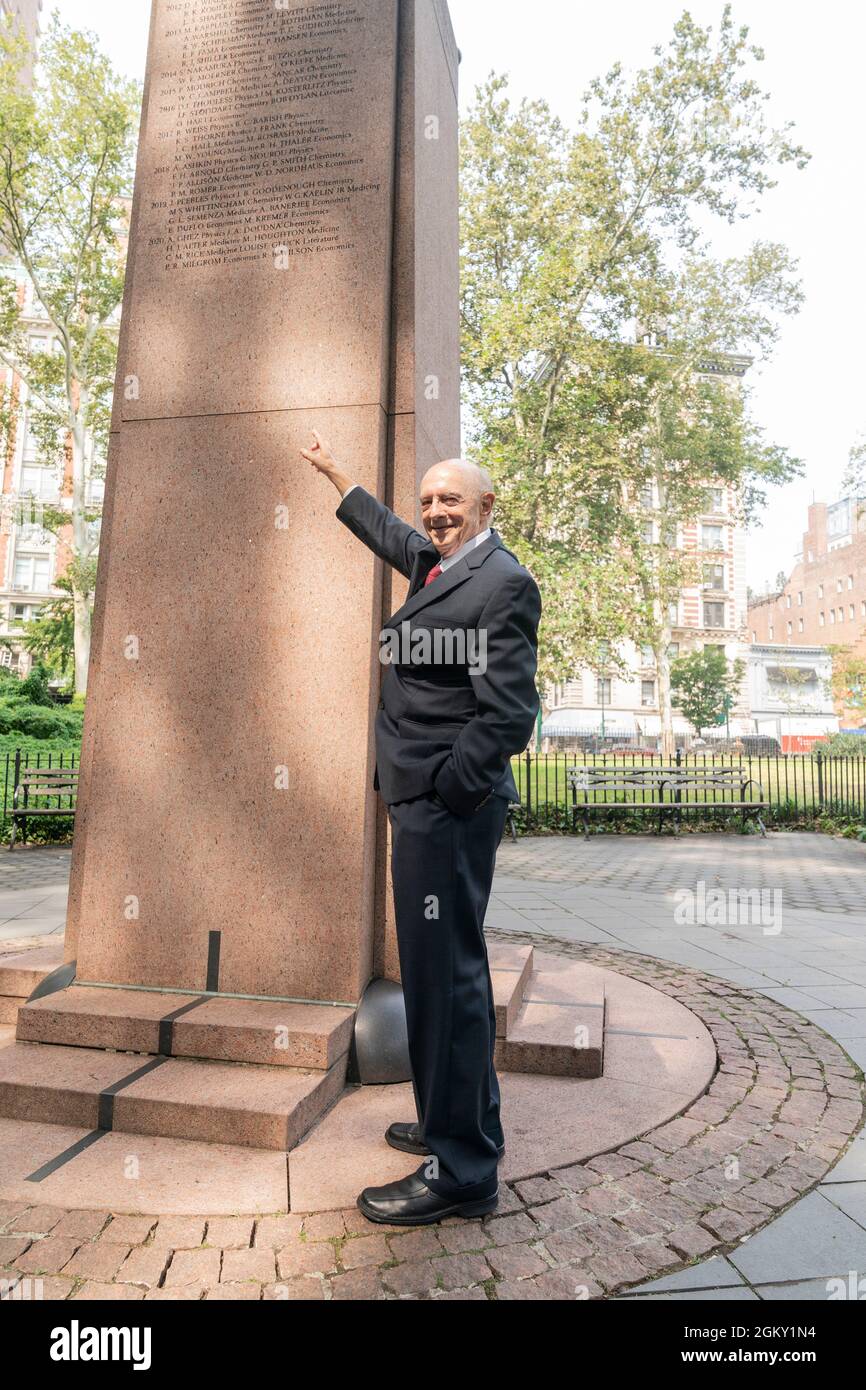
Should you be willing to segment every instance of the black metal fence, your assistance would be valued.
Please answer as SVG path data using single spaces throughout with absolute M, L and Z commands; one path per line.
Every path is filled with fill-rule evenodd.
M 812 754 L 689 754 L 679 749 L 671 759 L 647 752 L 601 753 L 577 750 L 543 754 L 528 752 L 512 764 L 522 809 L 516 814 L 524 830 L 544 829 L 572 830 L 574 797 L 568 776 L 569 769 L 649 769 L 675 765 L 683 770 L 737 768 L 745 781 L 758 785 L 768 806 L 766 823 L 780 825 L 814 824 L 828 819 L 866 823 L 866 756 L 829 756 L 819 750 Z M 725 825 L 732 821 L 724 802 L 734 800 L 739 793 L 695 787 L 676 794 L 684 822 Z M 593 820 L 604 823 L 604 802 L 634 804 L 634 820 L 651 828 L 650 815 L 640 809 L 659 797 L 650 785 L 623 790 L 577 793 L 577 804 L 581 808 L 587 798 L 598 811 Z M 713 808 L 689 808 L 689 802 L 713 800 Z M 627 812 L 616 817 L 620 828 L 630 822 Z M 754 785 L 748 795 L 759 799 Z
M 670 762 L 680 768 L 739 768 L 745 780 L 758 784 L 769 807 L 766 818 L 769 825 L 813 824 L 827 818 L 866 823 L 866 757 L 792 754 L 771 755 L 689 754 L 679 750 Z M 574 799 L 567 772 L 574 768 L 652 768 L 668 764 L 662 756 L 645 753 L 594 753 L 587 750 L 544 754 L 529 752 L 512 762 L 521 804 L 517 819 L 523 829 L 572 831 Z M 42 753 L 17 750 L 2 755 L 3 796 L 0 834 L 8 841 L 15 788 L 24 768 L 77 768 L 78 750 Z M 736 794 L 719 791 L 710 794 L 719 810 L 690 809 L 689 801 L 709 799 L 705 789 L 678 793 L 683 820 L 723 825 L 731 819 L 723 807 Z M 599 808 L 598 822 L 604 822 L 602 807 L 607 800 L 634 804 L 634 819 L 649 828 L 652 820 L 641 808 L 657 796 L 651 788 L 588 793 L 591 802 Z M 42 830 L 49 837 L 68 838 L 72 831 L 69 817 L 55 821 L 46 817 Z M 74 802 L 70 793 L 39 803 L 68 809 Z M 629 817 L 619 814 L 617 823 L 627 825 Z M 578 802 L 581 806 L 585 798 L 581 792 Z
M 10 831 L 15 789 L 19 785 L 22 772 L 29 769 L 75 769 L 79 762 L 78 751 L 33 752 L 20 750 L 6 752 L 1 763 L 3 778 L 2 820 L 0 820 L 0 835 L 8 841 Z M 45 816 L 39 834 L 45 838 L 70 838 L 72 829 L 71 817 L 65 816 L 56 820 Z M 68 809 L 74 806 L 74 795 L 69 791 L 49 797 L 40 796 L 38 804 L 47 808 L 56 805 L 58 809 Z

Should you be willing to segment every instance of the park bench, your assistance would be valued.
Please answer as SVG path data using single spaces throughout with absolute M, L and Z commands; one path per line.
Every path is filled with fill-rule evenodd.
M 760 813 L 769 807 L 760 784 L 750 777 L 747 769 L 738 767 L 716 767 L 650 766 L 646 767 L 576 767 L 566 770 L 572 797 L 572 822 L 576 829 L 578 813 L 582 813 L 585 837 L 589 837 L 589 817 L 594 813 L 640 812 L 649 811 L 658 813 L 657 833 L 661 833 L 666 818 L 672 820 L 675 834 L 679 834 L 683 810 L 707 809 L 742 812 L 744 830 L 748 820 L 755 819 L 763 837 L 767 835 Z M 620 800 L 620 793 L 632 793 L 631 800 Z M 750 789 L 757 789 L 757 799 L 750 793 Z
M 75 805 L 60 805 L 61 800 L 75 799 L 77 793 L 79 769 L 68 767 L 21 767 L 16 759 L 15 784 L 11 817 L 12 822 L 9 850 L 14 849 L 19 821 L 21 823 L 22 841 L 26 843 L 27 821 L 34 817 L 55 816 L 75 816 Z M 57 800 L 58 805 L 47 805 L 42 804 L 45 798 Z M 32 804 L 35 797 L 37 804 Z

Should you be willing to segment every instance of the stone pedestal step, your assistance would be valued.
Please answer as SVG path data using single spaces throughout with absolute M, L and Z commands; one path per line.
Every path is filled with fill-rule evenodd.
M 534 952 L 531 946 L 513 946 L 498 942 L 487 945 L 496 1014 L 496 1037 L 505 1037 L 507 1031 L 516 1021 L 523 1000 L 524 990 L 533 970 Z
M 344 1090 L 347 1059 L 345 1054 L 327 1071 L 145 1056 L 79 1047 L 19 1042 L 0 1050 L 0 1117 L 282 1151 L 290 1151 Z
M 508 1006 L 513 1015 L 503 1033 L 498 1033 L 496 1048 L 496 1065 L 504 1071 L 593 1079 L 603 1075 L 605 1011 L 604 972 L 598 968 L 561 957 L 535 952 L 530 959 L 531 972 L 525 978 L 518 1007 L 512 995 Z
M 64 958 L 63 941 L 59 939 L 48 944 L 0 957 L 0 1024 L 14 1024 L 20 1007 L 46 976 L 63 964 Z
M 18 1012 L 18 1040 L 23 1041 L 151 1054 L 327 1071 L 350 1050 L 354 1010 L 312 1003 L 295 1004 L 81 986 L 72 984 L 68 989 L 24 1005 Z

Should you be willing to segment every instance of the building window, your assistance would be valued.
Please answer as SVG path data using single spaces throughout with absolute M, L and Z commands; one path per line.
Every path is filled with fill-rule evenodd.
M 655 681 L 651 680 L 643 680 L 641 686 L 641 704 L 643 708 L 654 708 L 656 703 L 655 692 Z
M 792 598 L 789 593 L 786 597 L 786 608 L 789 609 L 792 607 Z
M 819 614 L 819 626 L 823 627 L 825 624 L 825 614 L 822 610 Z
M 50 559 L 44 556 L 26 555 L 18 555 L 15 560 L 12 589 L 23 591 L 48 592 L 50 585 Z
M 676 601 L 668 604 L 668 620 L 670 624 L 675 627 L 679 625 L 679 605 Z
M 707 628 L 723 628 L 725 625 L 725 607 L 724 603 L 716 602 L 704 602 L 704 626 Z
M 701 528 L 701 548 L 705 551 L 716 551 L 724 549 L 723 527 L 719 525 L 710 525 L 704 524 Z
M 838 579 L 836 582 L 837 590 L 838 593 L 841 593 L 843 588 L 842 580 Z
M 844 621 L 844 608 L 840 607 L 838 610 L 838 618 L 840 623 Z
M 768 639 L 771 644 L 774 640 L 775 633 L 773 625 L 771 624 L 769 627 Z
M 654 492 L 653 485 L 651 482 L 643 485 L 640 490 L 639 495 L 640 504 L 648 508 L 652 508 L 654 500 Z
M 793 635 L 793 623 L 789 620 L 787 623 L 787 634 L 789 637 Z
M 644 544 L 653 544 L 655 531 L 654 524 L 652 520 L 642 522 L 642 539 Z
M 798 622 L 798 631 L 803 634 L 804 631 L 804 619 L 799 617 Z
M 824 596 L 824 587 L 822 583 L 818 587 L 818 598 L 823 600 Z
M 757 637 L 757 633 L 754 629 L 752 632 L 752 641 L 753 643 L 757 643 L 758 638 Z
M 717 564 L 703 566 L 703 588 L 716 591 L 724 591 L 725 587 L 725 565 Z
M 42 501 L 57 501 L 59 497 L 59 480 L 56 466 L 45 467 L 37 464 L 25 463 L 21 470 L 20 493 L 29 494 Z
M 798 606 L 803 606 L 804 600 L 804 595 L 802 591 L 798 591 L 797 600 Z
M 678 659 L 680 654 L 680 643 L 676 642 L 673 642 L 668 645 L 667 653 L 669 661 L 674 661 Z
M 715 514 L 725 513 L 725 497 L 724 490 L 720 488 L 712 488 L 710 491 L 710 505 L 711 511 Z
M 849 590 L 852 590 L 854 586 L 854 579 L 853 575 L 848 575 L 847 586 Z
M 851 620 L 854 620 L 856 615 L 855 612 L 855 604 L 850 604 L 849 607 L 849 616 Z
M 52 534 L 33 522 L 25 522 L 20 525 L 17 532 L 16 549 L 33 549 L 49 547 L 52 541 Z
M 598 678 L 596 695 L 597 703 L 601 706 L 606 706 L 611 703 L 612 691 L 612 680 L 609 678 Z
M 835 609 L 831 609 L 829 612 L 830 623 L 835 625 L 836 617 Z
M 20 625 L 37 617 L 40 611 L 40 605 L 31 605 L 14 603 L 10 605 L 8 622 L 11 627 L 20 627 Z
M 97 505 L 104 502 L 105 486 L 105 476 L 101 477 L 88 477 L 86 484 L 86 503 L 89 505 Z
M 654 654 L 652 646 L 648 644 L 643 644 L 641 647 L 641 660 L 644 665 L 654 665 Z

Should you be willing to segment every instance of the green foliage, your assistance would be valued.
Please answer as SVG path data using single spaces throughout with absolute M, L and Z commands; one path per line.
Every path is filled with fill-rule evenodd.
M 38 662 L 25 680 L 3 669 L 0 675 L 0 736 L 17 734 L 40 741 L 57 740 L 67 743 L 80 741 L 83 723 L 83 708 L 56 704 L 49 686 L 52 670 Z
M 812 757 L 845 757 L 866 758 L 866 735 L 862 735 L 847 733 L 836 733 L 827 736 L 821 743 L 815 745 L 812 750 Z
M 697 733 L 716 725 L 725 713 L 727 701 L 734 699 L 743 677 L 744 663 L 739 661 L 729 666 L 724 653 L 715 649 L 706 648 L 695 651 L 675 661 L 671 667 L 671 683 L 674 700 Z
M 55 13 L 42 40 L 35 84 L 31 88 L 20 81 L 21 66 L 29 59 L 26 45 L 11 22 L 0 22 L 0 240 L 10 253 L 0 272 L 0 361 L 27 383 L 29 426 L 37 442 L 39 461 L 62 474 L 67 456 L 72 458 L 72 489 L 59 506 L 44 506 L 39 519 L 44 529 L 63 537 L 74 555 L 68 573 L 74 595 L 76 683 L 83 688 L 89 651 L 89 607 L 98 538 L 90 524 L 100 513 L 85 502 L 87 480 L 103 473 L 117 350 L 117 316 L 123 292 L 126 232 L 140 100 L 139 88 L 116 75 L 93 35 L 64 27 Z M 51 350 L 30 335 L 18 286 L 26 278 L 50 328 Z M 54 635 L 35 632 L 36 651 L 53 657 L 68 644 L 59 628 Z
M 20 703 L 52 707 L 54 702 L 48 683 L 51 674 L 45 666 L 37 663 L 33 667 L 29 675 L 20 681 L 19 696 Z
M 846 709 L 866 712 L 866 657 L 849 647 L 841 646 L 829 646 L 832 659 L 832 692 L 835 700 Z
M 81 720 L 77 714 L 59 706 L 47 707 L 43 705 L 20 702 L 13 703 L 0 699 L 0 734 L 20 733 L 38 740 L 57 740 L 68 741 L 81 738 Z
M 60 577 L 55 582 L 55 586 L 63 591 L 62 596 L 44 603 L 35 618 L 23 624 L 20 644 L 39 661 L 51 667 L 55 673 L 65 678 L 70 672 L 74 659 L 74 603 L 71 583 L 68 577 Z

